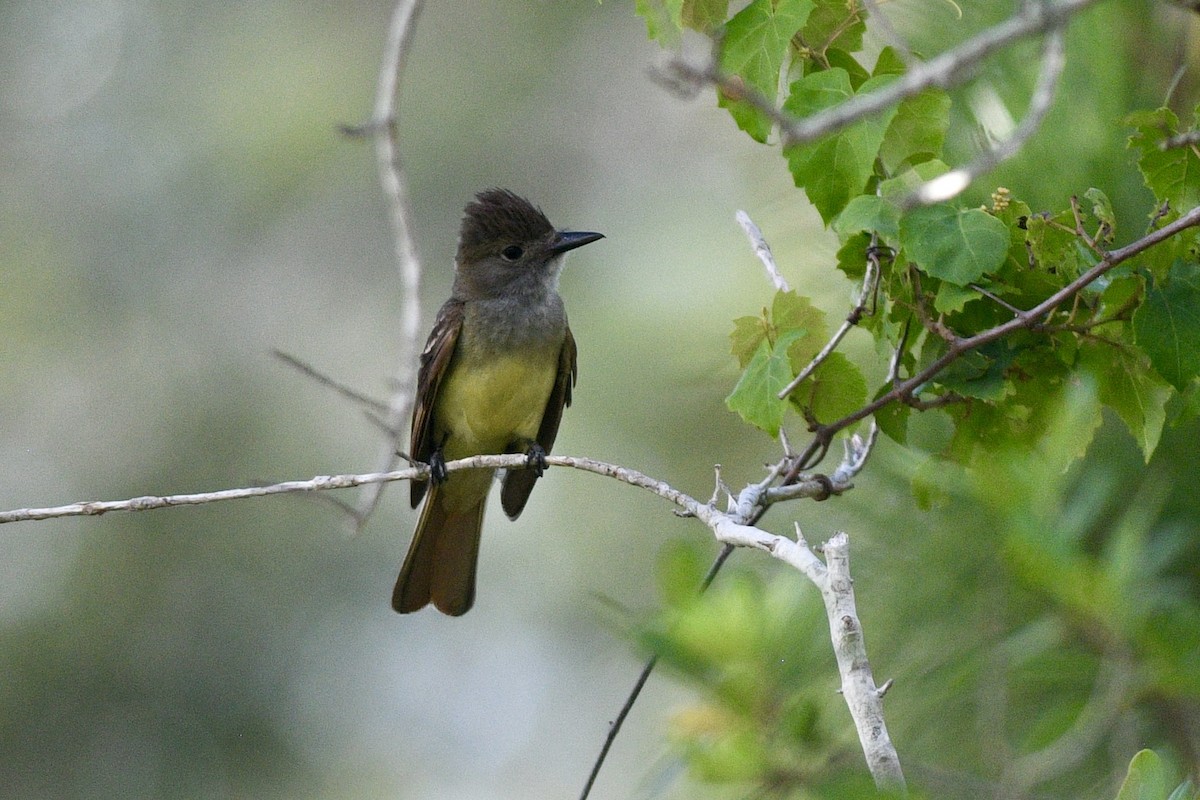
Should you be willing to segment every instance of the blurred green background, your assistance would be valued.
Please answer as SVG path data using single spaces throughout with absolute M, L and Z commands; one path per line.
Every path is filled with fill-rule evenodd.
M 400 295 L 372 148 L 336 132 L 369 116 L 390 2 L 171 3 L 148 0 L 12 0 L 0 5 L 0 375 L 0 508 L 207 490 L 375 468 L 379 434 L 358 410 L 271 358 L 278 347 L 381 399 L 395 366 Z M 517 524 L 489 513 L 475 610 L 463 618 L 394 615 L 387 600 L 416 515 L 395 486 L 361 536 L 350 538 L 332 506 L 301 496 L 5 526 L 0 532 L 0 794 L 7 797 L 514 798 L 574 796 L 641 662 L 626 630 L 658 608 L 659 550 L 678 539 L 715 554 L 705 531 L 639 491 L 582 473 L 552 469 Z M 776 448 L 723 408 L 736 375 L 726 342 L 731 318 L 756 311 L 772 294 L 732 215 L 743 208 L 763 227 L 789 280 L 839 319 L 853 288 L 830 268 L 838 245 L 788 179 L 777 149 L 751 144 L 706 93 L 693 102 L 671 96 L 647 76 L 662 56 L 628 2 L 446 2 L 425 9 L 404 79 L 400 127 L 425 275 L 423 329 L 447 292 L 461 207 L 478 189 L 502 185 L 534 199 L 557 225 L 603 231 L 609 238 L 572 256 L 561 285 L 580 347 L 580 381 L 555 450 L 629 465 L 706 498 L 717 462 L 731 486 L 756 479 Z M 1000 707 L 1037 722 L 1042 742 L 1070 723 L 1099 667 L 1086 653 L 1072 663 L 1075 692 L 1049 722 L 1036 713 L 1060 665 L 1039 663 L 1018 698 L 988 696 L 1001 645 L 1014 650 L 1013 595 L 1051 649 L 1074 629 L 1054 627 L 1055 604 L 1007 562 L 1005 505 L 948 476 L 945 502 L 935 513 L 918 510 L 908 486 L 922 459 L 885 442 L 855 493 L 772 513 L 763 524 L 782 533 L 799 519 L 811 541 L 850 530 L 860 606 L 880 678 L 898 677 L 891 722 L 901 756 L 929 766 L 926 775 L 992 776 L 1004 766 L 980 732 Z M 1136 233 L 1149 201 L 1123 148 L 1122 113 L 1161 102 L 1191 25 L 1183 13 L 1130 0 L 1104 3 L 1073 28 L 1072 61 L 1057 108 L 1024 157 L 979 187 L 978 201 L 1000 182 L 1034 205 L 1063 206 L 1068 195 L 1101 185 Z M 603 773 L 596 797 L 696 796 L 664 731 L 705 696 L 704 682 L 672 670 L 653 680 Z M 1168 525 L 1171 545 L 1153 553 L 1186 608 L 1196 607 L 1194 427 L 1169 431 L 1151 470 L 1157 493 L 1143 533 Z M 788 676 L 832 708 L 836 678 L 811 586 L 756 554 L 740 554 L 715 603 L 747 589 L 797 610 L 791 635 L 812 667 Z M 1087 463 L 1061 483 L 1086 518 L 1118 517 L 1123 499 L 1138 498 L 1145 468 L 1120 425 L 1106 425 Z M 932 53 L 1005 16 L 1009 3 L 936 4 L 897 0 L 887 13 L 919 49 Z M 1019 115 L 1031 84 L 1030 47 L 988 64 L 963 103 L 987 86 Z M 1195 712 L 1194 678 L 1169 699 Z M 1107 787 L 1108 765 L 1101 757 L 1084 781 Z M 973 123 L 960 119 L 959 153 L 970 152 Z M 874 357 L 862 338 L 849 343 L 864 365 Z M 1133 754 L 1113 741 L 1115 762 Z

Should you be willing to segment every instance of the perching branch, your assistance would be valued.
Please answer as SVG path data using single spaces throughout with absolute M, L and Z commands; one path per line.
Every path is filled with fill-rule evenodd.
M 269 485 L 161 496 L 143 496 L 123 500 L 78 502 L 54 507 L 17 509 L 0 512 L 0 524 L 80 516 L 96 516 L 111 512 L 134 512 L 188 505 L 196 505 L 280 494 L 312 492 L 418 479 L 429 479 L 430 469 L 425 463 L 398 470 L 380 472 L 313 477 L 307 480 L 288 481 Z M 547 465 L 567 467 L 609 477 L 646 490 L 668 501 L 713 527 L 717 519 L 715 509 L 659 480 L 633 469 L 584 457 L 546 455 Z M 523 468 L 528 463 L 524 454 L 482 455 L 446 462 L 447 472 L 469 469 Z M 805 478 L 798 482 L 798 496 L 818 496 L 827 491 L 826 482 L 816 478 Z M 849 482 L 835 485 L 835 491 L 844 491 L 850 487 Z
M 828 494 L 832 480 L 835 492 L 850 488 L 850 480 L 865 461 L 867 445 L 854 436 L 855 445 L 847 447 L 846 460 L 832 478 L 803 478 L 793 483 L 789 495 L 772 497 L 764 483 L 750 485 L 730 503 L 730 511 L 724 512 L 637 470 L 582 457 L 546 455 L 547 465 L 568 467 L 613 478 L 662 497 L 710 527 L 717 540 L 729 546 L 758 548 L 801 571 L 820 588 L 831 619 L 831 631 L 842 676 L 842 686 L 862 743 L 869 767 L 879 787 L 903 788 L 903 776 L 883 723 L 879 702 L 883 693 L 874 686 L 854 607 L 845 549 L 849 542 L 842 533 L 826 544 L 829 571 L 802 540 L 793 541 L 745 523 L 760 516 L 771 502 L 798 497 Z M 29 508 L 0 512 L 0 524 L 76 516 L 96 516 L 111 512 L 130 512 L 281 494 L 330 490 L 429 477 L 429 465 L 419 464 L 402 470 L 354 475 L 318 476 L 306 481 L 292 481 L 264 486 L 165 496 L 146 496 L 117 501 L 93 501 L 48 508 Z M 447 472 L 483 468 L 521 468 L 527 464 L 525 454 L 475 456 L 446 463 Z M 596 763 L 584 793 L 586 799 L 603 759 Z M 654 667 L 652 659 L 639 682 L 639 690 Z M 781 465 L 770 472 L 768 481 L 778 479 Z M 720 566 L 720 560 L 709 573 L 711 577 Z M 613 740 L 606 741 L 605 753 Z

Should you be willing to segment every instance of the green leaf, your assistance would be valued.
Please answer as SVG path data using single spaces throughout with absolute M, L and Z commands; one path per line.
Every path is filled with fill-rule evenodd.
M 747 86 L 774 104 L 776 98 L 781 68 L 792 38 L 806 22 L 813 7 L 813 0 L 754 0 L 726 23 L 719 59 L 720 67 L 726 74 L 739 76 Z M 741 129 L 757 141 L 765 142 L 772 128 L 772 121 L 759 110 L 738 98 L 720 94 L 719 105 L 728 109 Z
M 943 162 L 936 159 L 915 164 L 910 168 L 904 170 L 894 177 L 881 181 L 879 187 L 879 194 L 886 199 L 899 202 L 905 199 L 924 183 L 948 172 L 950 168 Z
M 879 427 L 880 431 L 897 443 L 903 445 L 907 444 L 908 423 L 909 417 L 913 410 L 912 407 L 898 402 L 893 402 L 875 412 L 874 417 Z
M 682 23 L 681 14 L 683 0 L 635 0 L 635 13 L 644 18 L 647 28 L 647 35 L 650 40 L 658 40 L 664 44 L 675 41 L 678 37 Z
M 1200 265 L 1176 260 L 1166 282 L 1154 282 L 1148 287 L 1145 300 L 1133 316 L 1134 329 L 1138 345 L 1146 352 L 1154 369 L 1181 393 L 1200 372 Z
M 1129 147 L 1140 151 L 1138 162 L 1146 186 L 1152 191 L 1159 202 L 1169 201 L 1174 211 L 1181 212 L 1200 204 L 1200 158 L 1193 147 L 1179 147 L 1163 150 L 1160 145 L 1162 141 L 1178 133 L 1178 118 L 1169 108 L 1161 108 L 1154 111 L 1139 112 L 1129 116 L 1125 121 L 1135 129 L 1128 142 Z
M 829 423 L 845 417 L 863 406 L 867 396 L 867 385 L 861 371 L 841 353 L 833 352 L 791 396 L 793 401 L 809 409 L 818 421 Z
M 777 292 L 773 300 L 771 312 L 771 322 L 779 335 L 792 330 L 802 330 L 823 343 L 827 336 L 823 311 L 813 306 L 811 300 L 794 291 L 784 292 Z
M 1110 234 L 1115 231 L 1116 219 L 1111 202 L 1107 196 L 1102 190 L 1095 188 L 1090 188 L 1084 193 L 1084 197 L 1092 202 L 1092 214 L 1101 223 L 1106 226 Z
M 875 67 L 872 74 L 877 76 L 880 75 L 891 75 L 900 76 L 906 72 L 907 66 L 897 50 L 891 46 L 886 46 L 881 51 L 877 58 Z
M 930 89 L 908 98 L 899 104 L 896 115 L 889 126 L 880 150 L 880 159 L 887 173 L 897 174 L 904 165 L 919 163 L 940 157 L 949 123 L 950 99 L 941 89 Z M 885 47 L 877 59 L 873 75 L 878 76 L 889 75 L 902 76 L 908 68 L 893 47 Z
M 775 306 L 772 312 L 772 317 L 780 336 L 794 332 L 800 334 L 792 340 L 787 352 L 793 376 L 806 366 L 825 344 L 828 338 L 823 311 L 811 305 L 809 298 L 799 296 L 794 292 L 776 294 Z
M 1010 348 L 995 344 L 963 355 L 938 374 L 934 380 L 940 385 L 961 395 L 991 402 L 999 401 L 1012 394 L 1016 388 L 1005 375 L 1016 353 Z
M 1165 405 L 1171 394 L 1170 390 L 1150 368 L 1148 361 L 1140 354 L 1127 348 L 1091 341 L 1081 342 L 1079 365 L 1096 380 L 1098 400 L 1113 409 L 1125 423 L 1148 461 L 1156 448 L 1165 422 Z
M 871 237 L 867 234 L 862 233 L 848 237 L 837 253 L 837 268 L 852 280 L 861 280 L 865 274 L 867 250 L 871 245 Z
M 727 406 L 748 422 L 774 437 L 778 434 L 787 405 L 787 401 L 778 399 L 778 394 L 793 377 L 787 354 L 788 349 L 794 341 L 804 335 L 804 330 L 793 330 L 780 335 L 773 348 L 768 340 L 764 339 L 759 345 L 743 374 L 732 392 L 726 399 Z
M 875 161 L 886 130 L 896 112 L 893 108 L 813 143 L 789 146 L 784 150 L 795 184 L 803 189 L 828 225 L 852 198 L 862 194 L 874 172 Z M 807 75 L 792 84 L 784 109 L 795 116 L 804 117 L 846 101 L 854 95 L 848 73 L 839 67 Z M 870 79 L 862 87 L 862 91 L 867 92 L 894 80 L 891 76 Z
M 904 165 L 919 163 L 940 157 L 949 123 L 950 97 L 940 90 L 931 89 L 908 98 L 899 104 L 894 118 L 889 125 L 879 151 L 879 157 L 885 169 L 890 173 L 897 173 Z
M 1065 275 L 1069 279 L 1081 274 L 1081 267 L 1091 259 L 1084 259 L 1079 247 L 1079 242 L 1073 230 L 1074 222 L 1067 211 L 1053 216 L 1038 213 L 1027 218 L 1025 240 L 1038 267 L 1044 271 Z
M 1136 754 L 1130 762 L 1126 777 L 1116 796 L 1116 800 L 1161 800 L 1166 796 L 1168 789 L 1165 768 L 1159 756 L 1151 750 L 1142 750 Z
M 853 55 L 841 49 L 831 48 L 826 51 L 825 56 L 828 66 L 822 67 L 816 64 L 809 64 L 810 69 L 805 70 L 805 74 L 815 73 L 830 68 L 838 68 L 843 70 L 848 74 L 852 88 L 857 92 L 862 85 L 871 77 L 870 73 L 863 67 Z
M 680 22 L 686 27 L 704 33 L 708 33 L 724 23 L 728 10 L 729 0 L 683 0 L 680 15 Z
M 755 354 L 760 344 L 767 339 L 770 331 L 770 327 L 765 308 L 759 317 L 747 316 L 734 319 L 734 328 L 730 335 L 732 353 L 738 360 L 740 368 L 745 369 Z
M 977 209 L 959 211 L 947 205 L 940 204 L 913 210 L 902 217 L 900 224 L 900 242 L 907 254 L 922 271 L 934 277 L 962 286 L 975 281 L 999 268 L 1008 254 L 1009 234 L 1003 223 L 988 213 Z
M 980 297 L 979 292 L 969 287 L 963 287 L 947 282 L 941 282 L 937 290 L 934 301 L 934 309 L 938 312 L 943 314 L 960 312 L 967 303 Z
M 801 31 L 801 38 L 807 47 L 819 52 L 825 52 L 833 48 L 851 53 L 861 49 L 865 26 L 862 13 L 858 4 L 847 3 L 846 0 L 816 0 L 815 8 Z
M 877 232 L 886 238 L 895 240 L 899 232 L 899 209 L 893 204 L 876 195 L 860 195 L 850 200 L 846 207 L 837 217 L 832 226 L 836 233 L 844 240 L 861 231 Z

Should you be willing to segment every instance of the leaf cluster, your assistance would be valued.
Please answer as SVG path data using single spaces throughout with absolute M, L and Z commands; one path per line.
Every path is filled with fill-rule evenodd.
M 863 280 L 868 254 L 884 252 L 879 275 L 865 288 L 873 294 L 861 326 L 875 338 L 880 354 L 898 352 L 899 374 L 883 378 L 874 370 L 874 398 L 885 397 L 900 382 L 930 370 L 926 381 L 888 398 L 874 414 L 886 435 L 906 445 L 912 410 L 935 408 L 951 422 L 952 435 L 930 446 L 938 455 L 970 465 L 1003 443 L 1030 445 L 1046 432 L 1050 409 L 1067 386 L 1084 380 L 1097 386 L 1095 416 L 1107 405 L 1123 420 L 1148 460 L 1168 420 L 1179 421 L 1196 414 L 1200 363 L 1200 275 L 1193 233 L 1176 236 L 1084 285 L 1072 284 L 1104 261 L 1120 232 L 1112 205 L 1101 189 L 1091 188 L 1056 209 L 1036 209 L 999 187 L 986 208 L 914 204 L 914 189 L 951 171 L 942 160 L 952 99 L 936 87 L 911 96 L 898 104 L 810 143 L 782 143 L 788 171 L 841 243 L 836 266 L 851 280 Z M 754 141 L 769 142 L 775 122 L 767 107 L 799 119 L 879 90 L 905 74 L 905 61 L 886 46 L 870 64 L 862 51 L 867 12 L 858 0 L 755 0 L 727 18 L 728 3 L 709 0 L 642 0 L 651 38 L 669 40 L 686 27 L 711 35 L 717 43 L 718 101 Z M 810 430 L 841 429 L 872 393 L 865 372 L 835 351 L 783 400 L 779 395 L 821 349 L 831 332 L 822 312 L 798 295 L 779 294 L 759 315 L 736 319 L 730 342 L 743 373 L 727 401 L 730 408 L 770 436 L 777 436 L 790 410 L 798 413 Z M 1163 149 L 1163 141 L 1183 131 L 1170 109 L 1132 114 L 1130 145 L 1157 204 L 1148 213 L 1151 229 L 1167 224 L 1200 202 L 1200 157 L 1195 146 Z M 1054 298 L 1059 301 L 1011 334 L 964 349 L 961 343 L 987 333 Z

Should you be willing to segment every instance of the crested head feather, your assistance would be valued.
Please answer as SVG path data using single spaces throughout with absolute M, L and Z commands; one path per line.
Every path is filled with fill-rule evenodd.
M 507 190 L 495 188 L 478 193 L 473 201 L 466 206 L 460 234 L 459 247 L 460 253 L 473 252 L 502 243 L 526 243 L 547 237 L 554 229 L 547 217 L 532 203 Z

